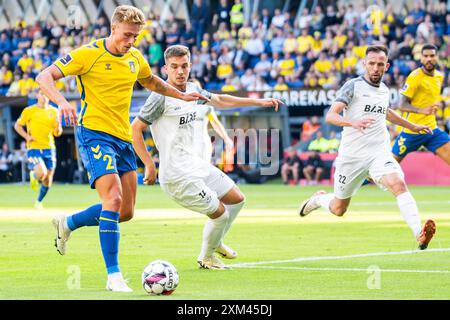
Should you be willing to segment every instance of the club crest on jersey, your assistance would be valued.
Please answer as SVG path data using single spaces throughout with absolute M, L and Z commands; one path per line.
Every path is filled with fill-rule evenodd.
M 105 66 L 105 70 L 112 70 L 111 65 L 110 63 L 106 63 Z
M 68 54 L 58 60 L 63 64 L 64 65 L 65 65 L 69 64 L 72 60 L 72 58 L 70 54 Z
M 183 125 L 188 124 L 196 120 L 196 112 L 191 112 L 193 113 L 189 113 L 184 116 L 181 116 L 180 119 L 179 125 Z
M 134 61 L 130 61 L 129 64 L 130 69 L 132 73 L 135 73 L 136 71 L 136 69 Z

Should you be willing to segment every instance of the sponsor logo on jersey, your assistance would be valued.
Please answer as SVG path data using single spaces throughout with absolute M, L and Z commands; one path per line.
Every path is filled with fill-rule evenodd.
M 179 125 L 183 125 L 188 124 L 196 120 L 196 112 L 192 112 L 180 117 Z
M 65 65 L 69 64 L 72 60 L 72 58 L 70 54 L 67 54 L 67 55 L 59 59 L 60 62 L 64 65 Z
M 364 109 L 365 112 L 369 112 L 382 114 L 386 114 L 386 109 L 388 108 L 384 107 L 375 105 L 366 105 Z

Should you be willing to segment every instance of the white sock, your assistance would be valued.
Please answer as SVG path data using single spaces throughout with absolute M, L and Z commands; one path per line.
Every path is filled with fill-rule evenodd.
M 203 237 L 202 246 L 200 254 L 198 258 L 199 261 L 203 260 L 207 256 L 211 256 L 220 244 L 226 227 L 229 219 L 229 214 L 226 207 L 224 213 L 219 217 L 215 219 L 209 219 L 205 224 L 203 232 Z
M 407 223 L 416 238 L 418 237 L 421 231 L 421 223 L 418 208 L 415 200 L 410 192 L 406 192 L 397 196 L 397 203 L 401 212 L 402 216 Z
M 317 198 L 317 202 L 319 203 L 321 207 L 327 210 L 328 212 L 332 213 L 330 209 L 330 203 L 334 198 L 335 197 L 334 193 L 326 193 L 328 194 L 319 195 Z
M 229 214 L 229 217 L 228 222 L 224 230 L 224 232 L 222 240 L 228 232 L 231 227 L 232 224 L 241 210 L 245 203 L 245 200 L 241 202 L 236 204 L 229 205 L 225 205 L 225 207 Z

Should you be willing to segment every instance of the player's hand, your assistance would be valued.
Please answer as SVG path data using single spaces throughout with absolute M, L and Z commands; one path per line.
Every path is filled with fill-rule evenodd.
M 31 135 L 27 135 L 26 139 L 25 139 L 27 143 L 29 143 L 35 140 Z
M 276 112 L 277 111 L 278 111 L 279 106 L 284 103 L 281 100 L 272 98 L 268 98 L 270 99 L 261 99 L 261 106 L 264 107 L 274 107 Z
M 146 185 L 151 185 L 155 184 L 156 180 L 156 168 L 153 162 L 150 164 L 145 166 L 145 170 L 143 182 Z
M 437 104 L 433 104 L 435 105 L 428 106 L 424 108 L 420 109 L 419 108 L 420 113 L 427 115 L 435 114 L 437 111 L 439 107 L 439 105 Z
M 353 121 L 351 126 L 356 129 L 357 129 L 362 133 L 364 133 L 364 130 L 372 126 L 373 122 L 374 124 L 376 120 L 372 118 L 366 118 L 362 119 Z
M 418 133 L 425 134 L 433 134 L 431 129 L 427 126 L 421 125 L 414 125 L 411 129 L 411 131 Z
M 194 92 L 187 94 L 183 94 L 182 100 L 189 102 L 192 101 L 205 100 L 203 101 L 209 102 L 210 100 L 210 99 L 206 97 L 201 94 L 196 92 Z
M 66 102 L 62 104 L 58 107 L 59 113 L 59 120 L 62 124 L 62 120 L 63 118 L 66 124 L 66 125 L 71 126 L 76 124 L 77 120 L 76 110 L 75 106 L 69 103 L 70 102 Z

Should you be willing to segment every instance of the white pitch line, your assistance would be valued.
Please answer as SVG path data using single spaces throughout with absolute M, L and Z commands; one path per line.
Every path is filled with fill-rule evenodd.
M 371 202 L 366 202 L 362 201 L 358 202 L 353 202 L 352 201 L 351 206 L 387 206 L 391 205 L 393 206 L 397 206 L 397 204 L 395 200 L 393 201 Z M 265 205 L 259 205 L 257 204 L 252 206 L 252 208 L 297 208 L 298 204 L 269 205 L 263 204 Z M 419 205 L 435 205 L 450 204 L 450 201 L 446 200 L 442 200 L 444 201 L 417 201 L 415 202 Z
M 355 258 L 366 257 L 386 256 L 393 255 L 399 255 L 416 254 L 432 252 L 446 252 L 450 251 L 450 248 L 434 248 L 436 249 L 418 250 L 411 250 L 395 252 L 384 252 L 372 253 L 358 254 L 339 256 L 329 256 L 307 257 L 302 257 L 286 260 L 277 260 L 267 261 L 251 262 L 236 264 L 231 264 L 230 267 L 240 267 L 260 265 L 271 264 L 277 264 L 295 262 L 310 261 L 333 260 L 338 260 Z
M 342 271 L 371 272 L 375 271 L 367 268 L 323 268 L 301 267 L 294 267 L 272 266 L 233 266 L 235 267 L 253 269 L 264 269 L 291 270 L 314 271 Z M 450 273 L 450 270 L 426 270 L 394 269 L 379 269 L 380 272 L 403 273 L 436 273 L 440 274 L 445 273 Z

